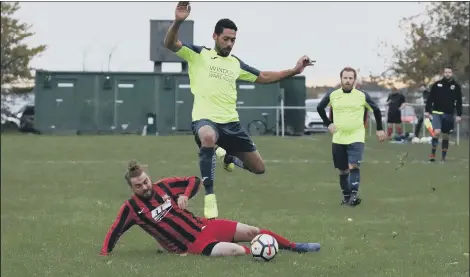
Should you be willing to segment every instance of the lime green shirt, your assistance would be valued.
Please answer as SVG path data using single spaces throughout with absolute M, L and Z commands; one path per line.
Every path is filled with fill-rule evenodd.
M 334 125 L 335 125 L 336 131 L 333 135 L 332 143 L 341 144 L 351 144 L 357 142 L 365 143 L 365 126 L 364 122 L 366 110 L 373 111 L 376 118 L 381 123 L 380 109 L 373 101 L 367 93 L 354 88 L 349 92 L 345 92 L 340 88 L 329 93 L 322 99 L 318 106 L 318 110 L 331 106 Z
M 239 116 L 236 109 L 237 95 L 237 90 L 236 83 L 237 79 L 251 82 L 255 82 L 259 75 L 260 71 L 249 66 L 236 57 L 232 55 L 225 57 L 219 56 L 215 50 L 193 45 L 183 44 L 182 48 L 175 54 L 188 62 L 189 71 L 190 87 L 194 96 L 194 100 L 192 114 L 192 120 L 208 119 L 217 123 L 226 123 L 239 121 Z

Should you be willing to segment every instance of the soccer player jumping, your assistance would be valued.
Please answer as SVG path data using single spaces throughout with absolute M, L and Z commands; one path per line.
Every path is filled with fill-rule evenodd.
M 434 136 L 432 139 L 432 150 L 430 158 L 430 162 L 435 162 L 435 154 L 439 141 L 439 137 L 442 131 L 442 151 L 441 162 L 445 161 L 449 144 L 449 135 L 454 127 L 454 109 L 456 110 L 457 114 L 455 121 L 460 123 L 462 112 L 462 98 L 461 87 L 453 78 L 453 72 L 451 66 L 444 67 L 444 77 L 432 85 L 428 99 L 426 103 L 425 113 L 425 117 L 430 118 L 432 113 L 432 126 L 434 130 Z
M 325 125 L 333 135 L 332 142 L 332 150 L 334 166 L 339 170 L 340 178 L 340 185 L 343 195 L 342 205 L 356 206 L 361 203 L 361 198 L 357 197 L 360 181 L 360 164 L 363 157 L 365 134 L 364 113 L 368 110 L 373 111 L 377 126 L 376 134 L 380 141 L 384 141 L 386 136 L 382 126 L 382 118 L 380 109 L 367 93 L 359 90 L 354 87 L 357 75 L 356 71 L 353 68 L 347 67 L 340 72 L 341 84 L 340 88 L 329 93 L 322 99 L 318 105 L 317 110 Z M 326 115 L 325 108 L 330 104 L 333 116 L 332 121 Z
M 320 243 L 294 243 L 273 232 L 244 224 L 235 221 L 218 219 L 210 220 L 196 216 L 186 209 L 188 205 L 188 200 L 197 193 L 200 183 L 200 179 L 196 177 L 180 177 L 166 178 L 152 184 L 150 178 L 136 161 L 131 161 L 124 177 L 133 192 L 132 197 L 124 202 L 119 211 L 118 215 L 105 237 L 100 254 L 106 256 L 111 253 L 122 234 L 136 224 L 155 239 L 158 243 L 169 252 L 176 253 L 202 254 L 208 256 L 234 256 L 250 254 L 250 248 L 235 242 L 249 242 L 259 234 L 269 234 L 277 240 L 280 248 L 300 253 L 309 252 L 316 252 L 320 250 Z
M 192 113 L 192 128 L 196 142 L 200 148 L 199 157 L 200 170 L 206 194 L 204 212 L 206 217 L 215 219 L 218 215 L 217 203 L 213 188 L 216 157 L 216 144 L 227 151 L 223 158 L 226 165 L 233 164 L 256 174 L 263 174 L 265 170 L 264 162 L 251 139 L 239 121 L 239 117 L 236 107 L 237 94 L 236 81 L 241 80 L 264 84 L 277 82 L 301 73 L 308 66 L 313 64 L 307 56 L 301 57 L 294 68 L 278 72 L 266 71 L 260 71 L 250 66 L 231 54 L 236 40 L 237 28 L 234 22 L 229 19 L 222 19 L 217 22 L 213 35 L 215 45 L 213 49 L 187 44 L 178 40 L 177 35 L 179 27 L 184 20 L 189 16 L 191 8 L 188 1 L 178 2 L 175 13 L 175 20 L 169 29 L 164 40 L 165 46 L 187 62 L 189 67 L 190 88 L 194 96 L 194 101 Z

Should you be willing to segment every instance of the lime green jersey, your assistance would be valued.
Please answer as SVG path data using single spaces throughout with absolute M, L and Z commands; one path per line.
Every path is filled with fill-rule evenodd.
M 190 83 L 190 87 L 194 97 L 194 101 L 192 113 L 192 120 L 208 119 L 217 123 L 226 123 L 239 121 L 238 113 L 236 109 L 237 95 L 236 83 L 237 79 L 251 82 L 255 82 L 259 75 L 260 71 L 249 66 L 236 57 L 232 55 L 225 57 L 219 56 L 215 50 L 193 45 L 183 44 L 182 48 L 175 54 L 188 62 Z
M 380 108 L 378 107 L 367 93 L 354 88 L 350 91 L 344 91 L 340 88 L 329 93 L 322 99 L 318 106 L 318 110 L 324 109 L 328 106 L 330 106 L 332 110 L 333 121 L 336 129 L 336 131 L 333 135 L 332 143 L 343 144 L 348 144 L 365 141 L 365 123 L 364 125 L 365 114 L 366 110 L 373 111 L 377 121 L 377 129 L 380 130 L 382 129 Z M 332 123 L 324 119 L 325 123 Z

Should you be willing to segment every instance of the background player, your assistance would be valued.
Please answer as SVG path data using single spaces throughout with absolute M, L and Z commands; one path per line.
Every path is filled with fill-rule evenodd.
M 334 166 L 339 170 L 340 178 L 340 185 L 343 195 L 343 199 L 342 204 L 353 206 L 360 204 L 361 200 L 357 195 L 360 182 L 360 163 L 363 157 L 365 136 L 364 113 L 364 108 L 373 111 L 377 126 L 376 133 L 380 141 L 384 141 L 386 136 L 383 130 L 381 113 L 379 108 L 372 100 L 368 94 L 354 88 L 357 74 L 353 68 L 347 67 L 340 72 L 341 84 L 341 88 L 327 94 L 320 102 L 316 108 L 323 121 L 333 135 L 332 144 L 332 149 Z M 334 122 L 330 121 L 326 114 L 325 109 L 329 104 L 332 108 Z
M 435 161 L 435 155 L 439 140 L 440 133 L 442 132 L 442 161 L 445 161 L 449 145 L 449 135 L 454 127 L 454 109 L 456 110 L 457 114 L 455 121 L 460 123 L 462 112 L 462 98 L 461 87 L 453 78 L 453 72 L 451 66 L 444 67 L 444 75 L 442 79 L 434 83 L 431 87 L 430 94 L 426 104 L 425 117 L 429 118 L 432 113 L 432 126 L 434 130 L 434 136 L 432 139 L 432 150 L 430 158 L 431 163 Z
M 230 54 L 234 46 L 238 29 L 234 22 L 228 19 L 222 19 L 217 22 L 213 35 L 215 45 L 213 49 L 183 43 L 177 39 L 177 34 L 180 24 L 189 16 L 191 8 L 188 2 L 178 2 L 175 14 L 175 20 L 169 29 L 164 41 L 166 47 L 188 62 L 191 92 L 195 95 L 192 113 L 192 128 L 197 143 L 200 148 L 199 156 L 200 162 L 200 169 L 206 194 L 204 212 L 206 217 L 213 218 L 218 216 L 217 203 L 213 189 L 215 166 L 215 145 L 219 146 L 226 150 L 227 154 L 224 160 L 226 164 L 233 163 L 239 167 L 244 168 L 256 174 L 263 174 L 265 170 L 264 162 L 251 139 L 240 123 L 236 105 L 237 94 L 236 79 L 264 84 L 277 82 L 301 73 L 305 67 L 312 64 L 307 56 L 300 58 L 294 68 L 277 72 L 265 71 L 261 72 L 249 66 L 238 58 Z
M 387 121 L 388 125 L 387 132 L 388 137 L 391 137 L 393 130 L 393 126 L 395 126 L 396 134 L 402 135 L 402 130 L 401 126 L 402 122 L 401 115 L 401 110 L 406 106 L 404 95 L 395 88 L 393 88 L 390 93 L 387 99 L 388 108 Z
M 280 248 L 296 252 L 315 252 L 320 250 L 320 245 L 316 243 L 294 243 L 270 231 L 229 220 L 209 220 L 194 215 L 186 209 L 188 205 L 188 200 L 196 194 L 201 180 L 196 177 L 176 177 L 163 179 L 152 185 L 150 178 L 137 162 L 131 160 L 125 178 L 133 193 L 132 197 L 121 206 L 117 217 L 106 235 L 101 251 L 101 255 L 108 255 L 114 248 L 121 235 L 136 224 L 157 240 L 162 247 L 173 253 L 181 253 L 200 254 L 210 256 L 232 256 L 250 254 L 250 249 L 244 245 L 240 245 L 233 242 L 250 242 L 257 234 L 269 234 L 277 240 Z

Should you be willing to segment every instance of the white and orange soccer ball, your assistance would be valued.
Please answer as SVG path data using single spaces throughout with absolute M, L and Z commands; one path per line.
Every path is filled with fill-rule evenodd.
M 278 243 L 275 238 L 270 235 L 266 234 L 258 234 L 251 242 L 251 251 L 252 255 L 256 260 L 263 261 L 269 261 L 273 259 L 277 254 L 279 250 Z

